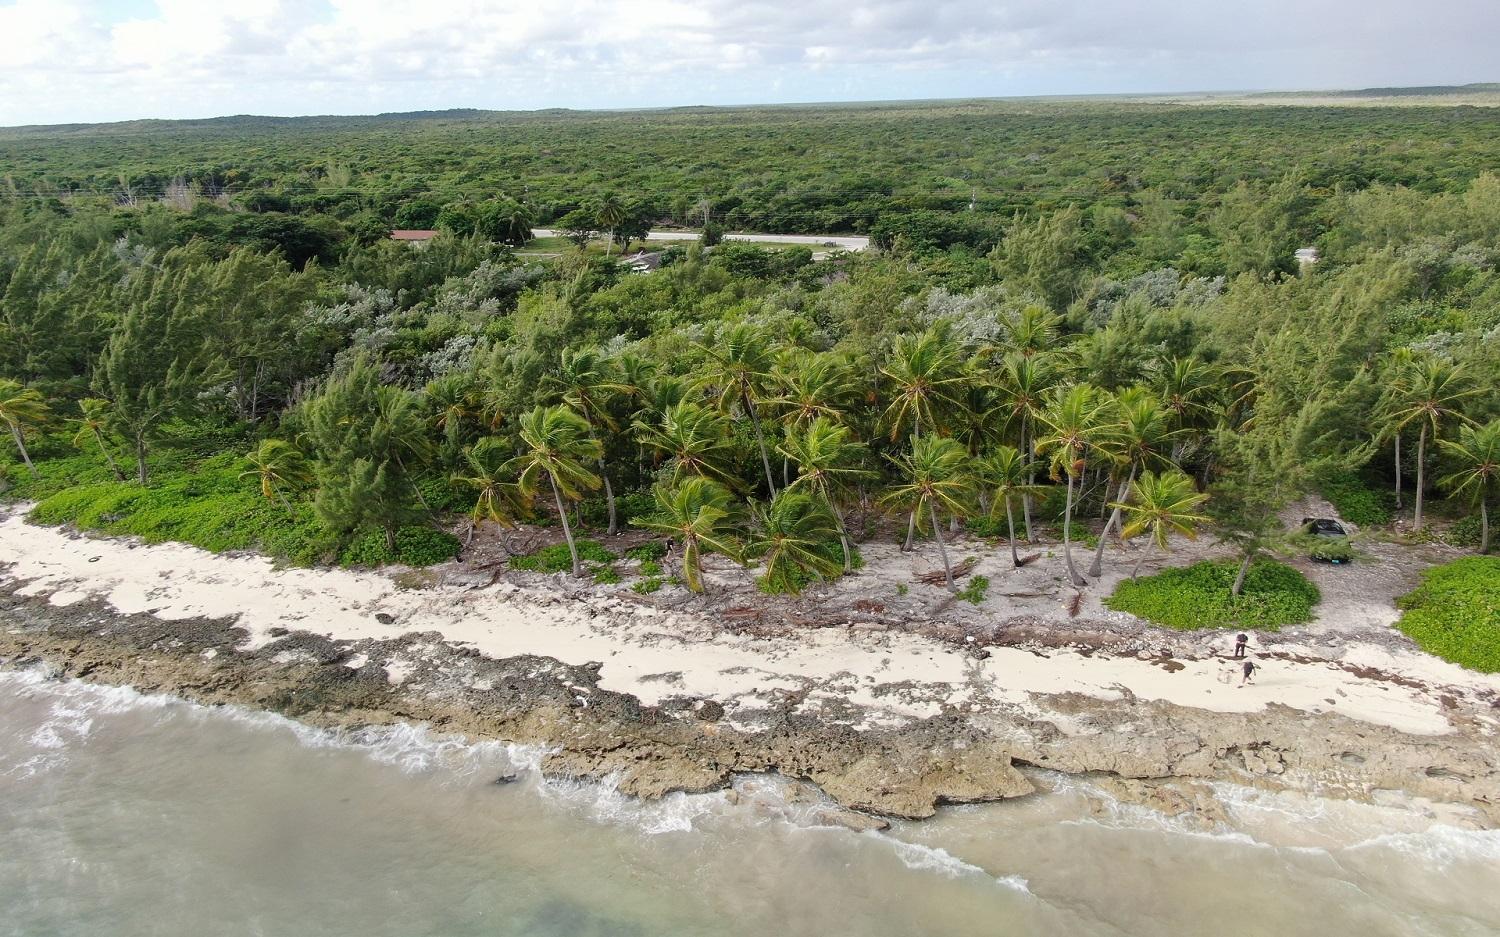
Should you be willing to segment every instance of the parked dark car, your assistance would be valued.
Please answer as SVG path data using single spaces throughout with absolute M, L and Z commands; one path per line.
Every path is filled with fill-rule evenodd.
M 1303 518 L 1302 525 L 1304 532 L 1318 537 L 1348 537 L 1347 531 L 1340 523 L 1332 519 L 1320 518 Z
M 1354 555 L 1349 543 L 1347 531 L 1339 521 L 1323 518 L 1304 518 L 1301 530 L 1303 534 L 1313 540 L 1309 552 L 1310 559 L 1335 565 L 1343 565 L 1353 561 Z

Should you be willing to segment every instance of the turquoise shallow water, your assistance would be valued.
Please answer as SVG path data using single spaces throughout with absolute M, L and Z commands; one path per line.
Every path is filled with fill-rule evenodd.
M 531 768 L 537 753 L 498 744 L 468 746 L 409 726 L 336 736 L 263 714 L 201 707 L 122 689 L 47 680 L 38 672 L 0 674 L 0 935 L 511 935 L 573 937 L 596 935 L 863 935 L 1317 935 L 1492 935 L 1500 932 L 1500 834 L 1441 827 L 1411 812 L 1224 788 L 1235 826 L 1206 835 L 1146 810 L 1118 804 L 1079 781 L 1019 803 L 948 809 L 935 820 L 873 835 L 811 825 L 812 807 L 780 803 L 774 779 L 750 779 L 737 805 L 720 795 L 680 796 L 642 806 L 598 785 L 543 782 Z M 520 780 L 497 786 L 494 778 L 512 771 Z

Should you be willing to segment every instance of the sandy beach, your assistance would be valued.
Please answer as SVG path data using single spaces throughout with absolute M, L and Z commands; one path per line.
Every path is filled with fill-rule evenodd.
M 560 575 L 519 582 L 479 574 L 460 563 L 437 568 L 418 588 L 402 588 L 403 578 L 384 571 L 280 568 L 260 555 L 215 555 L 181 544 L 150 545 L 33 525 L 14 507 L 0 521 L 3 580 L 17 597 L 61 609 L 88 603 L 163 621 L 222 620 L 237 628 L 234 653 L 260 653 L 289 633 L 307 633 L 349 647 L 339 665 L 359 671 L 372 661 L 364 647 L 392 645 L 379 662 L 386 682 L 406 693 L 438 692 L 433 653 L 454 650 L 492 660 L 546 658 L 597 674 L 596 687 L 653 708 L 688 700 L 721 706 L 724 726 L 751 733 L 766 727 L 768 714 L 805 716 L 858 731 L 901 728 L 925 720 L 954 717 L 996 736 L 1015 739 L 1019 727 L 1042 722 L 1062 739 L 1089 740 L 1089 751 L 1104 752 L 1114 743 L 1123 764 L 1135 746 L 1106 738 L 1149 711 L 1235 728 L 1273 722 L 1361 727 L 1460 748 L 1491 738 L 1499 723 L 1500 676 L 1470 673 L 1382 635 L 1397 613 L 1361 589 L 1367 607 L 1343 602 L 1327 589 L 1318 622 L 1277 635 L 1256 635 L 1251 652 L 1262 668 L 1255 683 L 1241 687 L 1229 654 L 1232 632 L 1182 634 L 1132 623 L 1137 636 L 1106 645 L 1088 641 L 1090 614 L 1127 618 L 1096 605 L 1112 583 L 1097 582 L 1081 619 L 1056 618 L 1068 641 L 1035 641 L 1037 608 L 955 609 L 937 639 L 924 631 L 862 627 L 860 623 L 760 634 L 733 630 L 705 615 L 642 604 L 618 587 L 585 586 Z M 856 588 L 870 589 L 911 559 L 875 551 Z M 1027 614 L 1029 640 L 1006 643 L 1018 615 Z M 1018 573 L 1040 580 L 1053 575 L 1043 563 Z M 296 652 L 281 651 L 278 663 L 296 664 Z

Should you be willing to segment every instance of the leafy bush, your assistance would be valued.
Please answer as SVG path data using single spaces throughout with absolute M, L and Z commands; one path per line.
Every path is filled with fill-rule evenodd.
M 622 578 L 619 572 L 611 565 L 600 565 L 595 568 L 593 572 L 593 581 L 597 584 L 617 584 L 621 582 Z
M 1399 598 L 1396 605 L 1405 611 L 1396 627 L 1407 634 L 1424 650 L 1451 662 L 1486 673 L 1500 672 L 1500 557 L 1468 557 L 1424 571 L 1422 584 L 1415 590 Z
M 462 548 L 457 538 L 446 532 L 427 527 L 408 526 L 398 529 L 395 539 L 395 551 L 389 549 L 384 530 L 374 529 L 363 532 L 352 541 L 340 555 L 341 565 L 373 567 L 394 563 L 417 567 L 433 565 L 452 559 Z
M 643 561 L 657 561 L 664 557 L 666 552 L 665 544 L 660 541 L 652 540 L 626 550 L 624 554 L 625 558 Z
M 648 594 L 656 592 L 661 588 L 663 581 L 660 577 L 649 577 L 638 581 L 631 586 L 632 590 L 639 594 Z
M 1353 562 L 1355 553 L 1347 537 L 1332 538 L 1307 535 L 1296 540 L 1307 550 L 1308 555 L 1313 559 L 1325 562 L 1343 564 Z
M 1319 487 L 1323 495 L 1335 508 L 1342 518 L 1358 526 L 1384 525 L 1390 522 L 1394 505 L 1394 495 L 1389 491 L 1372 489 L 1354 474 L 1346 472 L 1336 472 L 1324 476 L 1319 482 Z
M 1472 514 L 1463 518 L 1450 528 L 1445 538 L 1448 543 L 1456 546 L 1476 548 L 1480 545 L 1482 532 L 1481 527 L 1481 519 L 1478 514 Z M 1492 551 L 1494 544 L 1494 530 L 1492 526 Z
M 549 573 L 572 570 L 572 560 L 566 542 L 540 548 L 532 553 L 511 558 L 509 564 L 513 569 Z M 576 542 L 580 560 L 606 564 L 613 562 L 617 557 L 595 540 L 584 539 Z
M 661 565 L 658 561 L 649 559 L 641 561 L 639 569 L 639 573 L 643 576 L 660 576 L 663 570 Z
M 44 495 L 30 514 L 32 521 L 45 524 L 71 523 L 82 529 L 139 537 L 148 542 L 180 541 L 214 552 L 259 549 L 279 559 L 305 565 L 327 558 L 334 551 L 331 537 L 306 502 L 293 502 L 291 513 L 279 503 L 266 500 L 251 486 L 238 478 L 243 464 L 236 453 L 223 453 L 194 465 L 163 465 L 149 487 L 113 480 L 104 469 L 105 480 L 96 480 L 99 473 L 66 459 L 65 475 L 53 475 L 56 464 L 48 464 L 38 485 L 27 490 L 38 494 L 58 481 L 57 490 Z M 69 475 L 77 482 L 65 483 Z
M 957 594 L 958 598 L 977 606 L 984 602 L 990 583 L 989 578 L 981 575 L 975 575 L 970 578 L 968 585 Z
M 1122 581 L 1104 603 L 1107 607 L 1176 629 L 1240 627 L 1274 631 L 1283 626 L 1308 621 L 1321 597 L 1318 589 L 1294 568 L 1272 561 L 1257 561 L 1248 571 L 1241 596 L 1233 597 L 1230 591 L 1240 564 L 1232 561 L 1201 562 L 1185 568 L 1168 569 L 1155 576 Z

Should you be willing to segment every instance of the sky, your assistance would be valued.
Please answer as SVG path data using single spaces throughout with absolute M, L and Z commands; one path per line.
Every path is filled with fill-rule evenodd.
M 466 107 L 494 109 L 591 108 L 1213 90 L 1296 90 L 1500 81 L 1500 0 L 709 0 L 143 0 L 0 0 L 0 125 L 256 114 L 357 114 Z

